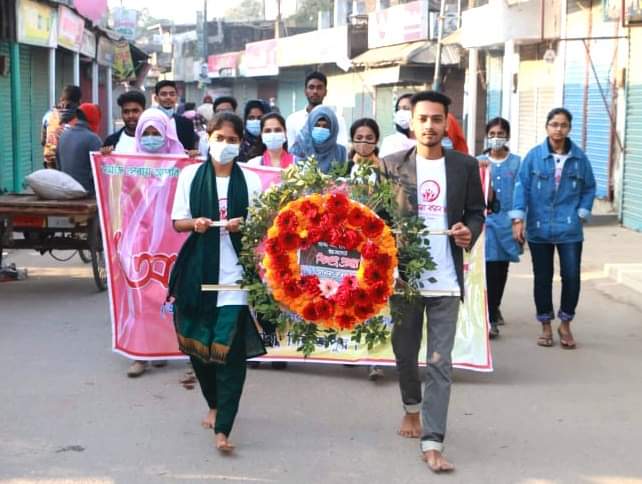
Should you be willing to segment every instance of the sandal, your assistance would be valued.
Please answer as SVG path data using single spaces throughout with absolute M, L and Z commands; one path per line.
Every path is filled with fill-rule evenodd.
M 569 350 L 576 349 L 576 344 L 571 334 L 569 333 L 568 333 L 564 336 L 559 328 L 558 329 L 558 334 L 560 338 L 560 344 L 563 349 L 567 349 Z M 570 340 L 569 338 L 570 335 Z
M 545 335 L 543 334 L 538 337 L 537 344 L 538 346 L 547 347 L 552 347 L 553 345 L 553 339 L 552 335 Z

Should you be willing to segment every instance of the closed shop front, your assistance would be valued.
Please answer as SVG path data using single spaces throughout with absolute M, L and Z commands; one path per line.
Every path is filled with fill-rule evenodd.
M 622 203 L 622 222 L 625 226 L 642 232 L 642 65 L 640 61 L 642 57 L 642 29 L 631 29 L 628 76 L 625 146 Z
M 547 113 L 554 107 L 555 93 L 554 64 L 543 61 L 544 45 L 522 47 L 520 51 L 520 62 L 518 78 L 519 112 L 519 137 L 517 147 L 518 154 L 524 156 L 530 149 L 544 141 L 546 134 L 545 126 Z
M 489 120 L 502 115 L 502 88 L 503 76 L 502 72 L 503 58 L 503 52 L 489 51 L 486 57 L 486 116 L 488 121 Z
M 3 129 L 0 129 L 0 192 L 9 191 L 13 190 L 13 160 L 12 156 L 13 152 L 12 125 L 11 92 L 9 45 L 7 42 L 0 41 L 0 57 L 2 57 L 7 65 L 4 72 L 0 72 L 0 125 Z
M 573 128 L 570 136 L 585 152 L 591 162 L 597 183 L 597 196 L 601 198 L 610 198 L 612 186 L 610 180 L 611 148 L 614 132 L 611 117 L 616 118 L 614 110 L 613 91 L 617 51 L 615 40 L 573 41 L 567 43 L 564 92 L 564 106 L 573 114 Z

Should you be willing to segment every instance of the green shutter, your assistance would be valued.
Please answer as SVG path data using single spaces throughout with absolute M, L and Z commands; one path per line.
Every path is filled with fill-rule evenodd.
M 13 187 L 13 160 L 12 156 L 13 152 L 12 127 L 11 94 L 11 82 L 9 72 L 5 75 L 0 75 L 0 192 L 8 191 L 12 191 Z M 0 42 L 0 56 L 6 57 L 6 62 L 10 62 L 9 49 L 8 43 L 4 42 Z
M 41 133 L 42 119 L 44 115 L 50 108 L 48 99 L 49 93 L 48 49 L 44 48 L 31 47 L 30 103 L 31 115 L 31 133 L 32 155 L 31 170 L 26 173 L 42 168 L 43 156 L 43 148 L 41 144 Z

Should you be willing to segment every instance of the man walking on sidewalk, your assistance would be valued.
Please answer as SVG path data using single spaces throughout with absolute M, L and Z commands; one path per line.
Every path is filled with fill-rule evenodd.
M 412 113 L 412 128 L 416 137 L 416 147 L 383 158 L 383 176 L 391 180 L 395 187 L 395 195 L 401 215 L 420 216 L 429 230 L 443 232 L 448 231 L 448 235 L 429 235 L 429 248 L 437 269 L 421 274 L 424 294 L 409 301 L 402 296 L 392 296 L 391 303 L 393 314 L 401 314 L 393 327 L 392 340 L 400 382 L 401 394 L 405 412 L 399 432 L 402 437 L 421 438 L 422 457 L 433 472 L 452 471 L 455 467 L 443 457 L 443 452 L 450 393 L 452 368 L 451 353 L 453 348 L 460 303 L 464 296 L 463 271 L 463 250 L 471 250 L 482 229 L 485 207 L 477 160 L 454 150 L 445 150 L 440 141 L 445 136 L 450 98 L 440 93 L 430 91 L 415 94 L 411 99 Z M 428 319 L 427 378 L 423 398 L 418 368 L 418 355 L 422 338 L 424 310 Z M 404 267 L 400 266 L 400 277 L 404 278 Z

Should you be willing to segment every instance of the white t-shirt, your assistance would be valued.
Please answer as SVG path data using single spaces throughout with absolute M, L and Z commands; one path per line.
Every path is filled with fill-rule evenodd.
M 239 262 L 229 234 L 224 228 L 220 228 L 220 247 L 219 284 L 236 284 L 243 276 L 243 270 Z M 197 163 L 184 168 L 179 175 L 172 213 L 172 220 L 192 219 L 189 201 L 192 182 L 200 165 Z M 247 293 L 243 291 L 218 291 L 217 307 L 232 305 L 247 305 Z M 216 177 L 217 189 L 219 201 L 220 220 L 227 219 L 227 195 L 230 177 Z M 254 199 L 262 191 L 260 179 L 255 173 L 242 169 L 247 185 L 250 205 Z M 209 230 L 217 230 L 215 227 Z
M 416 140 L 409 138 L 402 133 L 397 132 L 384 138 L 380 149 L 379 156 L 384 157 L 394 153 L 402 151 L 406 151 L 412 148 L 416 145 Z
M 129 136 L 124 130 L 120 136 L 119 140 L 114 148 L 114 153 L 132 154 L 137 152 L 136 147 L 136 141 L 134 136 Z
M 417 172 L 418 215 L 422 218 L 427 228 L 434 231 L 444 231 L 448 228 L 445 158 L 430 160 L 417 156 L 416 168 Z M 429 242 L 430 253 L 436 265 L 436 269 L 431 271 L 424 271 L 421 279 L 424 291 L 447 291 L 459 296 L 460 290 L 448 235 L 429 235 L 427 238 Z M 431 278 L 435 278 L 436 282 L 430 282 Z
M 560 183 L 563 170 L 566 160 L 569 158 L 570 154 L 560 154 L 554 153 L 553 156 L 555 163 L 555 173 L 554 175 L 556 188 L 558 188 Z
M 306 109 L 294 112 L 287 117 L 286 124 L 287 138 L 289 146 L 293 146 L 296 141 L 298 135 L 305 125 L 309 114 Z M 338 121 L 338 128 L 337 143 L 347 147 L 348 145 L 348 134 L 345 120 L 341 114 L 335 113 Z

